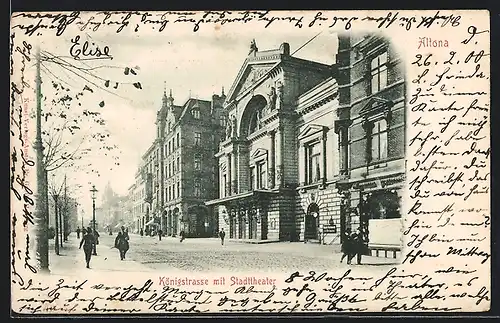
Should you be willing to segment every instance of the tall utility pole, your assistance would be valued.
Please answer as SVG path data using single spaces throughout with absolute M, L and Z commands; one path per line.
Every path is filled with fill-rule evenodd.
M 42 101 L 41 84 L 40 61 L 40 48 L 37 48 L 36 55 L 36 137 L 35 141 L 36 159 L 36 165 L 37 187 L 35 213 L 34 219 L 35 227 L 36 261 L 38 270 L 42 272 L 49 272 L 49 255 L 48 232 L 48 214 L 45 213 L 46 207 L 46 196 L 43 194 L 47 188 L 46 176 L 43 161 L 43 151 L 41 123 L 41 118 L 42 109 L 41 105 Z
M 63 232 L 62 230 L 64 236 L 63 237 L 65 242 L 67 241 L 68 233 L 68 216 L 69 218 L 67 195 L 67 186 L 66 175 L 65 173 L 64 180 L 64 208 L 63 223 L 64 227 Z

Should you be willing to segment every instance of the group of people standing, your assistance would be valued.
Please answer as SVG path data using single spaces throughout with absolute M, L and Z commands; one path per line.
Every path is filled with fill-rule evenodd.
M 359 226 L 355 232 L 351 232 L 351 230 L 347 227 L 341 247 L 342 255 L 340 262 L 342 263 L 347 256 L 347 264 L 351 264 L 352 259 L 356 256 L 356 260 L 357 264 L 361 264 L 362 256 L 363 255 L 367 254 L 368 248 L 367 229 L 363 226 Z

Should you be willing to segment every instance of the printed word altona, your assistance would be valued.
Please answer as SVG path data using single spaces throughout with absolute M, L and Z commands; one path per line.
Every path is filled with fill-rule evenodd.
M 245 277 L 241 277 L 231 276 L 230 281 L 231 279 L 231 286 L 238 285 L 275 285 L 276 283 L 276 279 L 273 279 L 268 277 L 262 278 L 258 278 L 251 276 Z
M 425 48 L 434 47 L 449 47 L 448 40 L 439 40 L 433 39 L 429 37 L 419 37 L 418 45 L 418 49 L 422 48 L 421 47 Z

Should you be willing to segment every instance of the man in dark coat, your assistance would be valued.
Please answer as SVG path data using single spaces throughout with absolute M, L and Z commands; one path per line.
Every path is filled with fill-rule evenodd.
M 79 227 L 78 227 L 76 231 L 77 235 L 77 239 L 80 239 L 80 233 L 81 231 Z
M 361 264 L 362 256 L 364 253 L 365 255 L 368 248 L 366 235 L 367 237 L 367 231 L 363 226 L 359 226 L 357 230 L 352 236 L 352 240 L 353 254 L 348 258 L 348 262 L 349 264 L 354 257 L 355 256 L 357 256 L 357 264 Z
M 342 256 L 340 262 L 342 263 L 345 257 L 346 258 L 347 256 L 347 264 L 351 264 L 350 263 L 349 259 L 352 259 L 353 247 L 353 243 L 351 239 L 351 233 L 352 235 L 350 228 L 346 228 L 344 236 L 344 239 L 341 246 Z
M 90 263 L 92 254 L 92 250 L 94 246 L 95 242 L 95 238 L 90 229 L 91 228 L 87 228 L 87 230 L 84 229 L 82 233 L 82 239 L 80 243 L 79 249 L 83 248 L 85 254 L 86 268 L 90 268 Z
M 125 259 L 126 253 L 129 249 L 129 237 L 128 233 L 123 226 L 122 226 L 120 231 L 115 239 L 115 247 L 119 250 L 120 254 L 120 259 L 123 260 Z
M 219 236 L 221 240 L 221 245 L 224 245 L 225 232 L 223 227 L 219 233 Z

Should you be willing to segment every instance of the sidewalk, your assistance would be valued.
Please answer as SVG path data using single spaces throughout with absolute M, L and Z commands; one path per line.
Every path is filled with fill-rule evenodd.
M 112 248 L 115 239 L 99 239 L 100 244 L 97 247 L 97 256 L 92 256 L 90 264 L 90 269 L 86 268 L 84 252 L 83 249 L 79 249 L 80 240 L 76 238 L 76 233 L 71 233 L 66 242 L 63 242 L 63 248 L 60 248 L 60 254 L 56 256 L 54 248 L 54 239 L 49 240 L 49 267 L 51 275 L 74 275 L 78 276 L 99 273 L 104 274 L 108 272 L 151 272 L 152 270 L 138 262 L 127 259 L 123 261 L 120 260 L 118 249 Z

